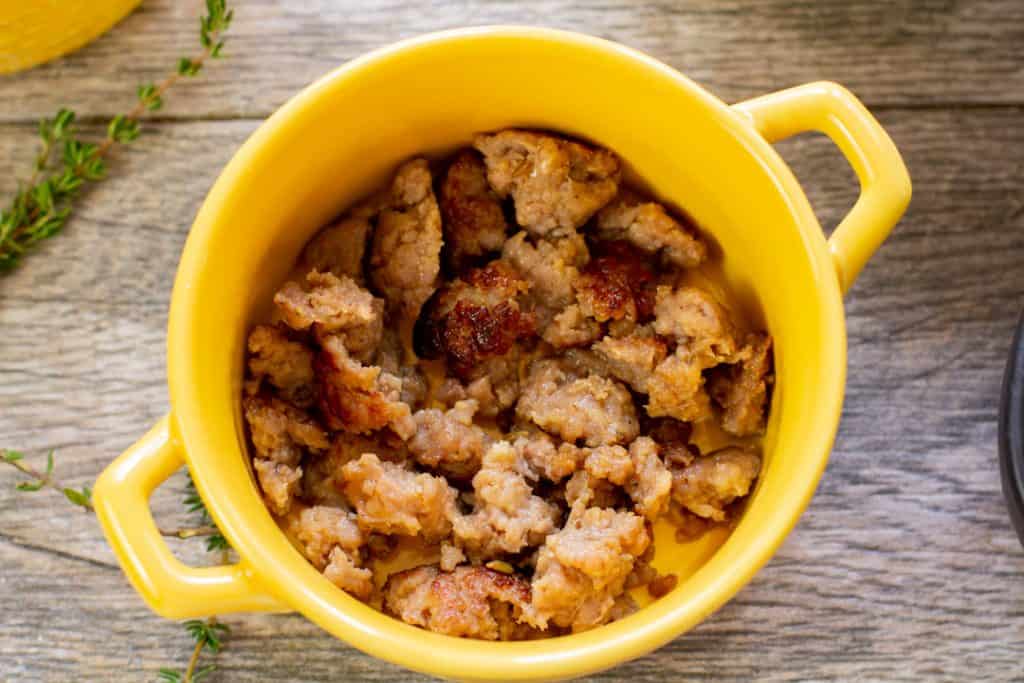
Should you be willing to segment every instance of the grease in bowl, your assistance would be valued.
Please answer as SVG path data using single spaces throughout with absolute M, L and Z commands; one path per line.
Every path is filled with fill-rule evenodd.
M 732 522 L 761 469 L 760 442 L 772 379 L 771 338 L 732 311 L 726 287 L 714 280 L 706 241 L 691 224 L 622 184 L 620 162 L 612 152 L 542 132 L 507 130 L 483 136 L 442 164 L 415 158 L 400 166 L 389 187 L 358 205 L 309 241 L 291 279 L 275 294 L 273 319 L 250 330 L 243 407 L 251 438 L 252 465 L 268 508 L 305 557 L 336 586 L 408 623 L 449 635 L 496 640 L 530 639 L 586 630 L 633 612 L 645 586 L 648 600 L 670 591 L 675 577 L 654 572 L 652 523 L 664 516 L 684 539 Z

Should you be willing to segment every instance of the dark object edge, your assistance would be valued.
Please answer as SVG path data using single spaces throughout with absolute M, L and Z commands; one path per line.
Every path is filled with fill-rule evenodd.
M 1024 314 L 1022 314 L 1011 348 L 1003 382 L 999 423 L 999 437 L 1000 465 L 1003 491 L 1012 521 L 1020 541 L 1024 545 Z

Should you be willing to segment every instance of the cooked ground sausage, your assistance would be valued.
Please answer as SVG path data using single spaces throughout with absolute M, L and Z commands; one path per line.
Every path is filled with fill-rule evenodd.
M 689 466 L 673 471 L 672 498 L 698 516 L 720 521 L 726 518 L 725 507 L 737 499 L 747 494 L 760 471 L 761 461 L 757 455 L 738 447 L 730 447 L 710 455 L 699 457 Z
M 298 464 L 306 451 L 319 452 L 329 448 L 328 436 L 323 429 L 311 416 L 302 410 L 273 397 L 255 396 L 243 400 L 244 414 L 250 429 L 251 438 L 257 456 L 292 466 Z
M 341 339 L 336 336 L 326 340 L 314 363 L 318 381 L 321 410 L 330 428 L 361 434 L 388 427 L 405 440 L 415 432 L 415 424 L 412 419 L 409 405 L 401 401 L 402 380 L 374 366 L 365 366 L 350 357 Z
M 458 545 L 471 557 L 498 556 L 520 552 L 525 548 L 535 546 L 543 542 L 545 536 L 556 528 L 560 515 L 559 508 L 535 495 L 525 475 L 528 470 L 514 448 L 506 442 L 500 441 L 492 445 L 484 456 L 481 468 L 472 481 L 475 498 L 474 510 L 471 514 L 457 517 L 454 521 L 454 537 Z
M 402 314 L 410 318 L 416 317 L 422 304 L 430 297 L 436 287 L 440 269 L 440 253 L 443 241 L 440 212 L 432 187 L 432 178 L 427 162 L 421 158 L 402 164 L 392 183 L 388 200 L 378 216 L 369 261 L 371 281 Z
M 770 336 L 748 328 L 729 310 L 727 292 L 705 282 L 706 272 L 686 272 L 708 260 L 708 246 L 686 219 L 620 185 L 621 164 L 615 154 L 550 134 L 510 130 L 481 136 L 447 162 L 417 159 L 401 164 L 388 187 L 355 207 L 308 242 L 291 280 L 275 294 L 273 322 L 254 326 L 247 337 L 242 407 L 251 442 L 252 468 L 266 506 L 308 561 L 338 588 L 413 625 L 456 637 L 504 640 L 549 637 L 589 629 L 627 616 L 639 608 L 630 592 L 644 587 L 655 600 L 678 585 L 676 575 L 659 576 L 652 564 L 654 524 L 669 521 L 683 543 L 730 521 L 762 470 L 754 437 L 764 431 L 773 378 Z M 435 198 L 431 164 L 442 170 Z M 393 566 L 422 565 L 387 576 Z M 695 443 L 719 449 L 703 456 Z
M 291 340 L 283 330 L 275 326 L 267 325 L 257 325 L 249 334 L 247 345 L 249 355 L 248 368 L 254 378 L 266 378 L 269 383 L 280 392 L 281 397 L 298 407 L 309 407 L 314 401 L 313 351 L 303 343 Z
M 384 606 L 387 611 L 408 623 L 451 636 L 477 638 L 487 640 L 518 640 L 533 636 L 531 625 L 530 586 L 524 579 L 479 567 L 461 566 L 447 572 L 432 566 L 421 566 L 392 575 L 384 588 Z
M 446 537 L 451 529 L 451 521 L 455 514 L 455 492 L 442 477 L 410 471 L 396 464 L 381 461 L 375 454 L 368 453 L 342 467 L 343 489 L 346 497 L 357 509 L 357 522 L 364 530 L 411 536 L 419 535 L 434 540 Z
M 458 402 L 449 411 L 430 409 L 418 411 L 413 417 L 416 423 L 416 432 L 408 443 L 409 452 L 417 462 L 433 470 L 439 471 L 450 477 L 461 479 L 471 478 L 479 469 L 484 453 L 493 440 L 482 428 L 474 424 L 473 417 L 478 407 L 477 401 L 471 399 Z
M 444 356 L 452 369 L 464 379 L 484 360 L 508 353 L 518 339 L 531 337 L 535 331 L 535 318 L 533 312 L 521 302 L 521 296 L 529 289 L 529 285 L 513 267 L 501 261 L 494 261 L 485 267 L 474 269 L 440 290 L 424 308 L 416 329 L 417 351 L 421 356 L 433 358 Z
M 565 233 L 580 226 L 616 194 L 620 176 L 620 162 L 611 152 L 545 134 L 519 130 L 508 130 L 491 135 L 481 135 L 475 139 L 474 146 L 483 153 L 490 185 L 502 197 L 511 195 L 514 201 L 518 223 L 538 236 Z
M 625 240 L 648 254 L 660 254 L 665 261 L 676 266 L 687 268 L 699 266 L 707 257 L 707 247 L 690 226 L 670 216 L 662 206 L 653 202 L 644 202 L 634 193 L 623 193 L 614 201 L 599 212 L 596 221 L 598 234 L 606 240 Z
M 763 433 L 765 426 L 765 413 L 767 400 L 768 378 L 771 367 L 771 339 L 765 334 L 752 334 L 742 353 L 743 359 L 714 376 L 710 384 L 710 394 L 723 409 L 722 424 L 724 430 L 738 436 L 750 436 Z
M 644 553 L 650 541 L 642 517 L 626 512 L 598 508 L 575 509 L 563 529 L 549 536 L 539 554 L 532 583 L 533 605 L 538 619 L 577 631 L 588 629 L 609 621 L 616 596 L 620 595 L 637 557 Z
M 654 306 L 656 276 L 643 255 L 626 242 L 603 242 L 593 258 L 582 269 L 579 277 L 573 283 L 582 313 L 600 322 L 615 320 L 646 321 L 651 317 Z
M 654 329 L 657 334 L 674 339 L 681 345 L 685 345 L 694 356 L 701 357 L 706 367 L 731 359 L 737 350 L 735 327 L 727 310 L 708 293 L 696 287 L 686 286 L 675 288 L 659 285 L 656 295 Z
M 559 362 L 545 360 L 534 364 L 516 408 L 517 414 L 523 419 L 531 421 L 541 428 L 569 442 L 580 440 L 591 446 L 627 443 L 638 435 L 639 425 L 631 396 L 623 386 L 614 380 L 596 375 L 578 376 L 567 371 Z
M 477 152 L 465 150 L 458 154 L 448 169 L 440 191 L 440 208 L 443 219 L 444 245 L 449 265 L 457 271 L 490 253 L 499 251 L 505 241 L 507 226 L 499 195 L 488 186 L 485 164 Z
M 370 216 L 363 212 L 356 211 L 351 215 L 321 230 L 305 247 L 302 257 L 303 265 L 308 269 L 324 273 L 329 272 L 340 278 L 347 276 L 361 286 L 365 286 L 366 281 L 363 265 L 368 239 L 372 230 Z

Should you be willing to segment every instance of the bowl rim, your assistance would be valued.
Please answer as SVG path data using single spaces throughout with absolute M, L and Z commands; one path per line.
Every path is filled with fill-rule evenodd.
M 246 564 L 276 597 L 342 640 L 373 656 L 425 673 L 464 680 L 533 680 L 575 677 L 602 670 L 654 650 L 704 619 L 736 594 L 771 557 L 798 520 L 813 495 L 830 454 L 840 418 L 846 374 L 846 335 L 841 293 L 831 255 L 820 226 L 799 183 L 777 152 L 754 128 L 749 120 L 676 70 L 630 47 L 588 35 L 556 29 L 511 25 L 498 25 L 448 30 L 421 35 L 369 52 L 329 72 L 287 101 L 249 137 L 220 174 L 200 208 L 183 250 L 171 300 L 167 348 L 171 411 L 194 481 L 212 516 Z M 325 598 L 317 588 L 297 582 L 283 563 L 264 551 L 244 512 L 232 502 L 230 494 L 202 466 L 201 448 L 190 447 L 203 442 L 202 417 L 194 408 L 199 390 L 190 382 L 176 378 L 189 375 L 188 339 L 195 293 L 192 284 L 206 264 L 207 244 L 218 227 L 220 209 L 248 167 L 274 147 L 284 130 L 327 91 L 344 86 L 348 77 L 413 51 L 440 47 L 450 42 L 509 38 L 556 43 L 600 54 L 603 58 L 639 64 L 713 109 L 774 182 L 792 215 L 815 273 L 823 274 L 814 283 L 826 336 L 820 356 L 832 367 L 823 367 L 819 410 L 823 422 L 807 433 L 808 450 L 820 454 L 799 488 L 795 488 L 758 541 L 745 547 L 740 560 L 715 577 L 713 586 L 691 598 L 685 610 L 654 603 L 640 612 L 649 618 L 615 623 L 578 634 L 522 643 L 490 643 L 442 636 L 392 620 L 386 632 L 366 624 L 359 608 L 371 609 L 342 594 L 336 602 Z

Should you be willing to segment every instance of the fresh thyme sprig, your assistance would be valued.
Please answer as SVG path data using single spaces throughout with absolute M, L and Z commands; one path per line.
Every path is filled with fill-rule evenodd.
M 69 502 L 86 510 L 94 512 L 90 486 L 75 489 L 64 485 L 54 478 L 54 450 L 47 453 L 47 462 L 45 470 L 41 472 L 24 461 L 24 454 L 15 450 L 0 449 L 0 461 L 14 467 L 31 479 L 20 482 L 14 487 L 21 492 L 35 492 L 48 488 L 62 493 Z M 219 539 L 218 544 L 222 543 L 227 548 L 227 543 L 217 527 L 211 523 L 207 514 L 204 525 L 193 527 L 171 528 L 158 528 L 163 536 L 184 539 L 200 536 Z
M 220 652 L 222 645 L 222 637 L 230 633 L 230 628 L 225 624 L 220 623 L 216 617 L 210 617 L 204 621 L 198 620 L 189 620 L 184 623 L 185 629 L 195 642 L 192 654 L 185 670 L 181 672 L 170 668 L 160 668 L 158 675 L 158 680 L 168 683 L 196 683 L 204 678 L 217 668 L 212 663 L 202 667 L 197 666 L 204 649 L 215 655 Z
M 192 513 L 198 513 L 202 524 L 212 526 L 212 519 L 206 507 L 205 503 L 199 495 L 190 474 L 187 474 L 186 495 L 183 502 L 187 510 Z M 226 551 L 231 547 L 225 537 L 218 531 L 209 535 L 206 541 L 207 552 Z
M 222 637 L 230 633 L 229 627 L 217 621 L 217 616 L 211 616 L 204 621 L 192 620 L 184 622 L 185 629 L 195 642 L 191 657 L 184 672 L 169 668 L 159 669 L 158 680 L 167 683 L 196 683 L 202 680 L 216 669 L 216 664 L 208 664 L 202 667 L 197 666 L 204 648 L 214 655 L 218 654 L 222 646 Z M 199 495 L 190 474 L 187 471 L 186 495 L 182 502 L 188 511 L 199 515 L 201 522 L 211 524 L 212 521 L 205 503 Z M 220 552 L 221 563 L 227 563 L 230 546 L 224 536 L 219 533 L 207 537 L 206 548 L 208 552 Z
M 213 655 L 218 654 L 222 646 L 222 638 L 230 632 L 229 626 L 221 623 L 213 616 L 204 621 L 192 620 L 184 622 L 185 630 L 196 643 L 184 673 L 167 667 L 159 670 L 159 680 L 177 683 L 197 683 L 215 670 L 217 665 L 211 663 L 199 668 L 198 663 L 203 650 L 207 650 Z M 61 492 L 70 503 L 94 513 L 90 486 L 76 489 L 64 485 L 54 477 L 55 462 L 54 451 L 48 451 L 45 470 L 41 471 L 27 463 L 22 452 L 0 448 L 0 462 L 11 466 L 27 476 L 28 480 L 17 483 L 15 489 L 24 492 L 37 492 L 46 488 Z M 227 564 L 230 547 L 226 539 L 212 522 L 207 508 L 196 490 L 192 478 L 188 476 L 184 504 L 187 512 L 199 514 L 202 526 L 167 529 L 158 527 L 163 536 L 184 539 L 200 536 L 207 536 L 206 548 L 208 552 L 219 552 L 221 562 Z
M 113 117 L 107 125 L 105 137 L 97 144 L 79 139 L 75 134 L 75 112 L 61 108 L 52 119 L 43 118 L 38 127 L 40 146 L 27 182 L 20 186 L 8 205 L 0 210 L 0 275 L 12 271 L 38 243 L 60 232 L 70 216 L 75 202 L 86 184 L 101 181 L 107 174 L 106 158 L 115 145 L 131 143 L 139 137 L 141 119 L 148 113 L 162 109 L 165 93 L 183 77 L 194 77 L 201 71 L 206 61 L 220 57 L 224 46 L 223 35 L 232 23 L 233 11 L 227 9 L 226 0 L 206 0 L 206 14 L 201 16 L 199 38 L 202 49 L 196 56 L 179 58 L 175 71 L 158 83 L 144 83 L 137 88 L 135 106 L 126 113 Z M 216 656 L 230 628 L 211 617 L 204 621 L 191 620 L 184 623 L 185 630 L 196 643 L 184 672 L 168 668 L 159 670 L 159 680 L 174 683 L 197 683 L 216 669 L 216 664 L 198 665 L 204 650 Z M 75 489 L 63 485 L 54 478 L 54 452 L 48 452 L 46 468 L 42 472 L 26 463 L 22 452 L 0 449 L 0 460 L 30 478 L 15 485 L 19 491 L 32 492 L 48 488 L 59 491 L 73 504 L 89 511 L 94 511 L 90 488 Z M 207 550 L 220 552 L 222 561 L 227 563 L 230 546 L 214 524 L 189 478 L 190 491 L 185 501 L 188 511 L 201 513 L 202 526 L 159 530 L 164 536 L 185 539 L 197 536 L 207 536 Z
M 47 464 L 44 472 L 41 472 L 24 462 L 24 454 L 18 451 L 3 449 L 0 453 L 0 461 L 12 466 L 31 478 L 29 481 L 18 482 L 16 489 L 23 492 L 35 492 L 47 487 L 62 493 L 72 504 L 79 506 L 89 511 L 93 511 L 90 488 L 86 486 L 79 490 L 65 486 L 53 478 L 54 464 L 54 453 L 51 449 L 47 455 Z
M 226 8 L 226 0 L 206 0 L 206 14 L 200 18 L 199 38 L 202 49 L 196 56 L 180 58 L 175 70 L 159 83 L 146 83 L 137 88 L 137 103 L 129 112 L 114 116 L 107 125 L 106 136 L 99 144 L 83 141 L 74 135 L 75 112 L 61 108 L 53 119 L 42 119 L 38 131 L 41 143 L 30 178 L 18 190 L 8 206 L 0 211 L 0 274 L 9 272 L 18 266 L 24 256 L 40 242 L 60 232 L 70 215 L 74 204 L 86 183 L 101 181 L 107 174 L 106 156 L 116 144 L 129 144 L 140 136 L 139 120 L 147 113 L 158 110 L 163 106 L 163 94 L 182 77 L 195 77 L 208 59 L 220 58 L 224 44 L 223 35 L 229 28 L 234 12 Z

